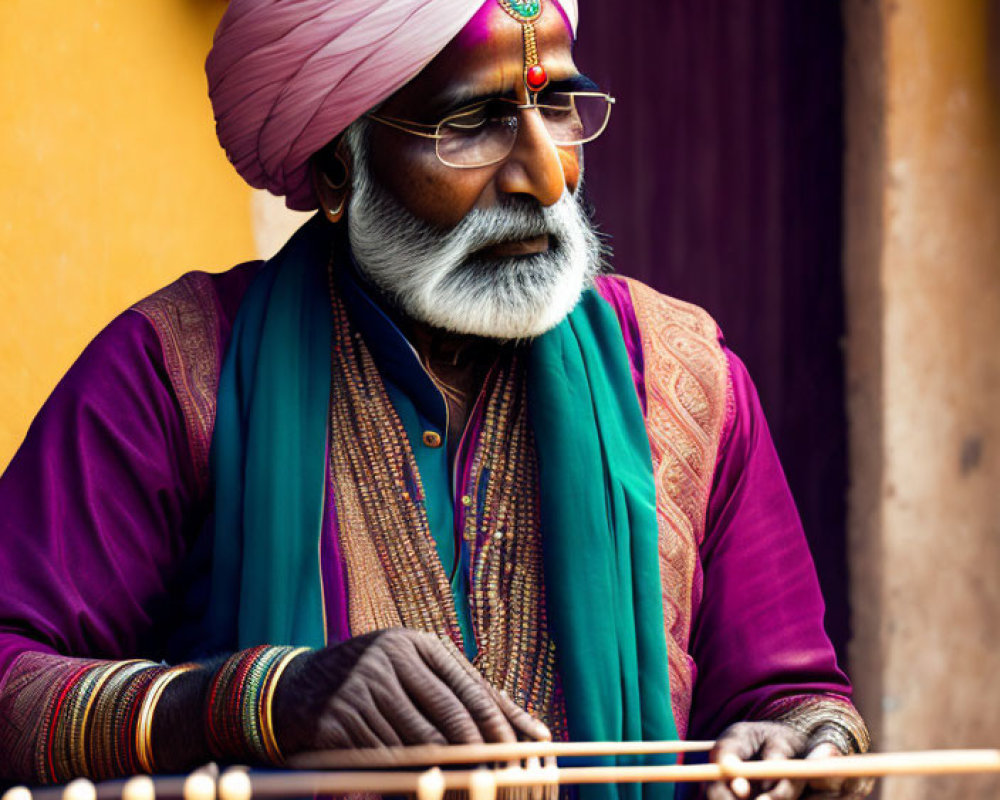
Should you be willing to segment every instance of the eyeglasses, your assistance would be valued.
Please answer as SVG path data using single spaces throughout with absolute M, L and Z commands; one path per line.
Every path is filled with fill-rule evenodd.
M 494 98 L 462 109 L 446 117 L 436 124 L 424 124 L 381 115 L 371 112 L 367 116 L 371 119 L 407 133 L 435 141 L 437 158 L 447 166 L 463 169 L 489 166 L 505 159 L 513 149 L 519 131 L 519 111 L 537 110 L 553 143 L 559 146 L 580 145 L 594 140 L 605 131 L 615 99 L 601 92 L 554 92 L 541 95 L 536 102 L 523 104 L 514 99 Z

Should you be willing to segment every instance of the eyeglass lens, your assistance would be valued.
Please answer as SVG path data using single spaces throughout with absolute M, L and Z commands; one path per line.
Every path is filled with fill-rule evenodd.
M 488 165 L 501 160 L 510 153 L 516 140 L 519 125 L 517 106 L 507 101 L 497 100 L 481 104 L 444 119 L 438 127 L 437 152 L 442 162 L 450 166 L 467 167 Z M 610 113 L 611 102 L 607 96 L 597 94 L 553 93 L 539 98 L 537 108 L 543 122 L 554 143 L 561 145 L 581 144 L 596 138 L 605 129 Z

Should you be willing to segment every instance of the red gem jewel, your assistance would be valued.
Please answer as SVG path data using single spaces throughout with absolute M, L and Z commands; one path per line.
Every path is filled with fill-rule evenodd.
M 538 92 L 545 88 L 548 83 L 548 76 L 546 70 L 540 65 L 535 65 L 528 68 L 526 75 L 526 81 L 528 89 L 534 92 Z

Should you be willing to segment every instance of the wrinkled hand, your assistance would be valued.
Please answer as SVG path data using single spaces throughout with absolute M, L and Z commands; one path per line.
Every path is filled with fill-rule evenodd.
M 273 722 L 278 745 L 285 755 L 311 750 L 423 744 L 509 742 L 521 739 L 545 740 L 551 737 L 546 727 L 526 713 L 505 695 L 493 688 L 451 643 L 430 634 L 397 627 L 358 637 L 341 644 L 300 656 L 291 662 L 277 686 L 273 702 Z
M 792 727 L 778 722 L 743 722 L 730 726 L 718 740 L 711 756 L 713 762 L 725 759 L 754 760 L 797 758 L 823 758 L 843 755 L 836 747 L 826 742 L 814 744 Z M 833 778 L 816 780 L 808 782 L 786 779 L 749 784 L 745 781 L 719 782 L 712 784 L 707 791 L 707 800 L 744 800 L 751 797 L 760 800 L 796 800 L 804 795 L 811 798 L 825 798 L 843 800 L 860 800 L 868 795 L 873 787 L 873 780 L 865 778 Z

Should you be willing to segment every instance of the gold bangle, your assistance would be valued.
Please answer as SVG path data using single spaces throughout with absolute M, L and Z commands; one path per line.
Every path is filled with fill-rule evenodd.
M 311 649 L 307 647 L 301 647 L 288 652 L 273 669 L 268 676 L 260 706 L 261 713 L 259 722 L 261 734 L 267 754 L 274 764 L 279 765 L 284 764 L 284 758 L 278 746 L 273 728 L 272 716 L 273 702 L 276 687 L 282 674 L 292 660 L 299 655 Z
M 145 772 L 149 774 L 155 773 L 155 767 L 153 758 L 151 737 L 153 716 L 157 705 L 165 689 L 176 678 L 185 673 L 196 669 L 196 665 L 181 665 L 167 670 L 156 678 L 146 692 L 139 711 L 136 732 L 136 752 L 140 767 Z

